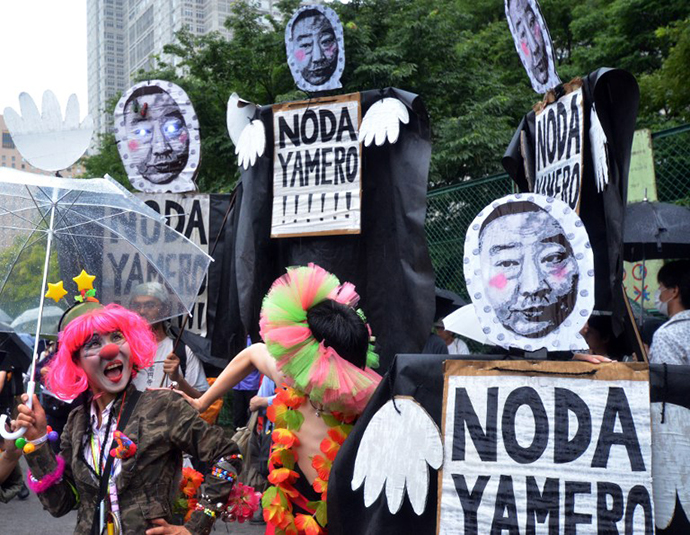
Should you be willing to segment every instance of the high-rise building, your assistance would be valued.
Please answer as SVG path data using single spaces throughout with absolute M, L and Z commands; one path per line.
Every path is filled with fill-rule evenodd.
M 88 109 L 94 120 L 95 133 L 103 133 L 112 122 L 107 103 L 127 87 L 126 40 L 126 29 L 124 17 L 126 0 L 87 0 L 87 47 L 88 73 Z
M 134 77 L 141 69 L 147 70 L 153 66 L 153 55 L 158 55 L 174 65 L 174 59 L 163 55 L 163 46 L 175 41 L 175 33 L 184 28 L 198 36 L 216 30 L 229 39 L 230 35 L 223 22 L 230 14 L 234 0 L 87 0 L 88 93 L 89 97 L 89 112 L 94 119 L 96 133 L 107 132 L 112 123 L 110 100 L 131 85 Z M 255 3 L 259 9 L 266 13 L 273 13 L 275 0 L 260 0 Z

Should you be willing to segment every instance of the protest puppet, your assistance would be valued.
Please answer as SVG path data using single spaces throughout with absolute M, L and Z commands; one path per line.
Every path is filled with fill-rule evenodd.
M 534 194 L 516 194 L 499 199 L 479 213 L 470 226 L 466 235 L 464 265 L 465 280 L 484 334 L 492 344 L 507 348 L 514 347 L 530 351 L 543 348 L 554 351 L 569 350 L 587 350 L 588 346 L 580 332 L 593 309 L 594 273 L 591 247 L 581 219 L 562 201 Z
M 228 131 L 236 147 L 241 174 L 237 189 L 233 223 L 237 310 L 246 329 L 256 337 L 261 298 L 285 267 L 315 262 L 359 288 L 377 338 L 383 370 L 389 364 L 396 350 L 420 351 L 429 334 L 434 312 L 433 273 L 424 235 L 425 199 L 431 148 L 428 115 L 419 96 L 394 88 L 342 95 L 325 95 L 324 90 L 340 87 L 338 80 L 344 66 L 344 46 L 340 22 L 329 7 L 305 5 L 296 12 L 286 30 L 288 59 L 297 87 L 320 93 L 306 101 L 259 106 L 231 95 L 228 105 Z M 310 65 L 319 57 L 318 66 Z
M 503 157 L 503 166 L 522 192 L 534 192 L 560 199 L 580 214 L 591 240 L 595 266 L 595 309 L 606 314 L 613 314 L 615 335 L 622 333 L 625 309 L 622 285 L 622 232 L 631 146 L 639 100 L 639 88 L 633 76 L 623 70 L 603 68 L 561 85 L 555 71 L 553 48 L 546 25 L 536 0 L 506 0 L 505 5 L 507 19 L 519 54 L 535 91 L 545 95 L 544 100 L 523 118 Z M 540 84 L 542 78 L 547 78 L 548 82 Z
M 114 130 L 119 153 L 131 184 L 135 189 L 148 193 L 176 192 L 181 193 L 196 190 L 194 179 L 198 170 L 200 158 L 200 146 L 199 123 L 193 107 L 185 91 L 174 83 L 157 80 L 149 80 L 135 85 L 128 90 L 117 103 L 114 113 Z
M 340 80 L 345 64 L 345 51 L 342 25 L 337 15 L 331 8 L 321 5 L 307 5 L 297 10 L 288 23 L 285 34 L 285 41 L 289 66 L 298 88 L 308 92 L 324 91 L 342 87 Z
M 690 398 L 680 382 L 670 381 L 668 369 L 641 364 L 505 360 L 506 354 L 457 357 L 400 354 L 336 459 L 329 484 L 328 512 L 333 534 L 456 533 L 475 534 L 488 532 L 539 533 L 654 533 L 655 511 L 663 511 L 656 521 L 657 533 L 683 533 L 689 526 L 683 508 L 688 499 L 686 462 L 687 446 L 685 439 Z M 468 230 L 464 259 L 467 283 L 482 333 L 491 342 L 508 350 L 561 349 L 584 347 L 579 331 L 593 308 L 593 278 L 591 252 L 584 225 L 566 203 L 534 194 L 516 194 L 492 203 L 479 214 Z
M 555 68 L 555 56 L 550 35 L 539 5 L 536 0 L 505 0 L 505 14 L 520 59 L 530 79 L 533 89 L 537 92 L 542 94 L 561 83 Z

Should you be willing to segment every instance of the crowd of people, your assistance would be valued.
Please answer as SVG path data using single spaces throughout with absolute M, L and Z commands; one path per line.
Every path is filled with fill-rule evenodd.
M 315 265 L 291 269 L 273 284 L 262 305 L 260 329 L 263 343 L 253 343 L 234 357 L 209 388 L 201 360 L 172 333 L 169 322 L 153 321 L 167 305 L 166 289 L 158 283 L 146 283 L 134 289 L 128 309 L 115 304 L 81 303 L 68 310 L 61 323 L 58 343 L 47 345 L 37 371 L 44 386 L 42 402 L 35 396 L 30 404 L 16 373 L 0 371 L 0 396 L 3 412 L 13 415 L 11 428 L 26 430 L 22 439 L 0 443 L 0 500 L 5 502 L 24 491 L 18 463 L 23 454 L 29 467 L 27 483 L 50 513 L 57 516 L 78 509 L 77 533 L 176 533 L 208 533 L 216 518 L 221 515 L 240 476 L 254 471 L 253 483 L 264 492 L 262 506 L 253 520 L 267 522 L 267 532 L 303 532 L 314 521 L 325 531 L 324 508 L 330 467 L 340 446 L 382 377 L 372 370 L 377 363 L 372 336 L 362 312 L 356 309 L 359 298 L 354 287 Z M 690 260 L 668 262 L 659 272 L 656 309 L 669 318 L 654 334 L 649 352 L 651 362 L 690 364 Z M 220 427 L 208 424 L 200 415 L 230 391 L 237 401 L 236 428 L 245 425 L 249 411 L 261 413 L 251 421 L 249 447 L 253 466 L 243 466 L 243 455 Z M 205 470 L 204 482 L 184 525 L 174 525 L 173 503 L 184 454 L 196 461 L 194 465 Z M 592 315 L 582 331 L 596 362 L 624 359 L 612 330 L 610 316 Z M 425 351 L 468 354 L 470 349 L 438 320 Z

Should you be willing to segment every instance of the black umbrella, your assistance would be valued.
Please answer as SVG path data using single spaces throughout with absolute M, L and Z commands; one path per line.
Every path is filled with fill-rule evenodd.
M 436 306 L 435 321 L 445 317 L 466 304 L 466 301 L 456 293 L 449 290 L 436 287 L 435 290 L 435 296 Z
M 637 261 L 647 259 L 682 258 L 690 258 L 690 209 L 681 206 L 665 203 L 643 201 L 637 203 L 629 204 L 626 208 L 624 234 L 624 260 L 629 261 Z
M 31 362 L 33 352 L 30 346 L 16 333 L 6 331 L 11 331 L 11 327 L 0 322 L 0 331 L 0 371 L 7 371 L 12 368 L 21 370 L 23 372 L 27 372 Z

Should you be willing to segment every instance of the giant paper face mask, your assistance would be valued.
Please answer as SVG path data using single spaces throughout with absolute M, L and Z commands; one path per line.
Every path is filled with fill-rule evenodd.
M 289 66 L 296 84 L 298 88 L 308 92 L 315 92 L 336 89 L 342 87 L 340 80 L 345 64 L 345 52 L 342 25 L 336 13 L 329 7 L 318 5 L 304 6 L 295 12 L 288 24 L 285 33 L 285 40 Z
M 505 11 L 507 19 L 517 52 L 530 79 L 533 89 L 538 93 L 542 94 L 561 83 L 555 68 L 555 63 L 553 47 L 549 32 L 538 4 L 536 0 L 505 0 Z
M 114 113 L 116 138 L 120 155 L 131 183 L 138 190 L 150 193 L 172 192 L 179 193 L 195 190 L 194 178 L 198 169 L 200 150 L 200 141 L 198 121 L 188 96 L 180 87 L 166 81 L 147 81 L 134 86 L 125 93 L 118 103 Z
M 515 347 L 530 351 L 542 348 L 554 351 L 565 350 L 586 350 L 588 345 L 579 333 L 592 311 L 594 300 L 594 280 L 593 257 L 590 243 L 582 222 L 574 211 L 562 201 L 535 194 L 515 194 L 499 199 L 479 213 L 470 226 L 465 239 L 464 273 L 467 286 L 484 333 L 491 342 L 503 347 Z

